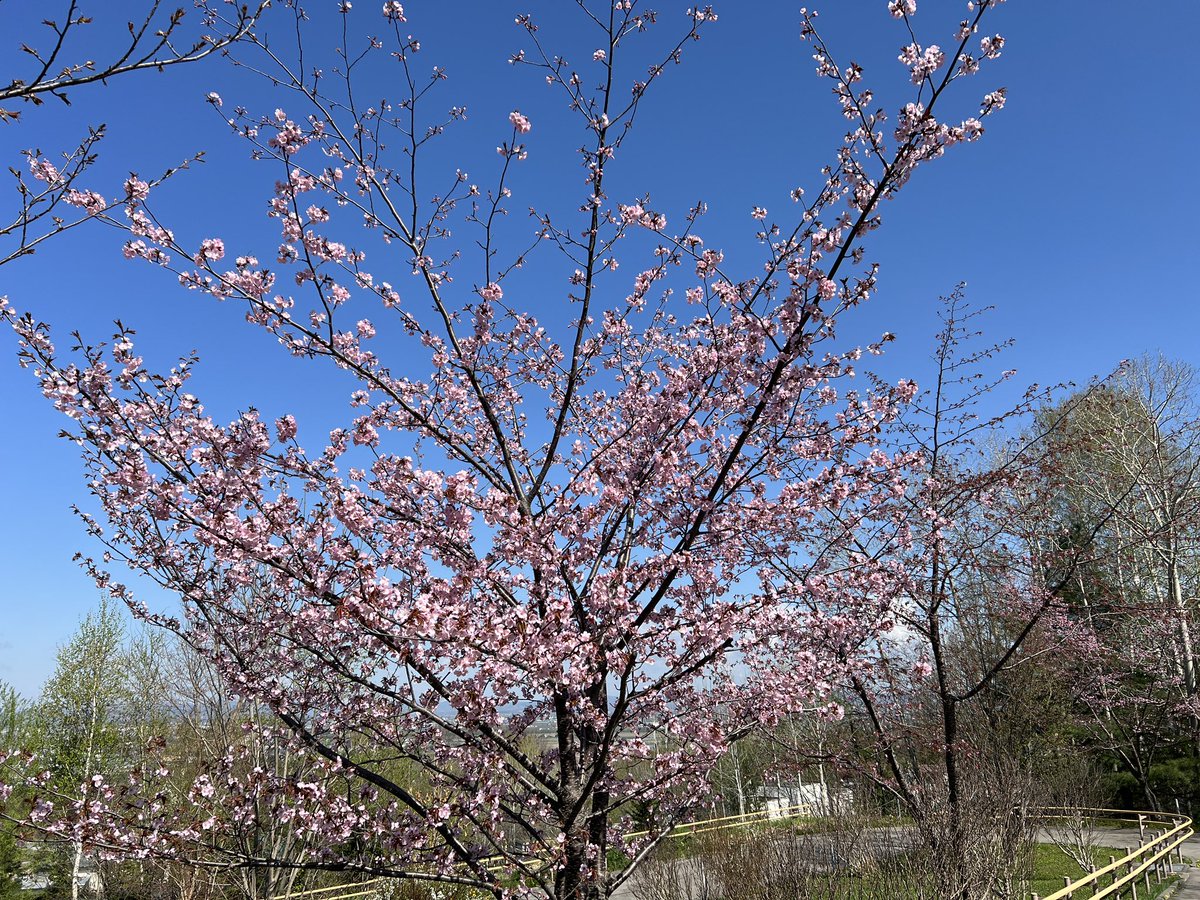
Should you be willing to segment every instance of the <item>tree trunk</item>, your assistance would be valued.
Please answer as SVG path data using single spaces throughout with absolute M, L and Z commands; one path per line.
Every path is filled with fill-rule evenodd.
M 581 832 L 573 832 L 567 839 L 563 864 L 555 875 L 554 892 L 554 900 L 603 900 L 599 885 L 594 880 L 586 879 L 584 874 L 589 868 L 586 856 L 588 841 L 587 835 Z
M 731 749 L 733 761 L 735 787 L 737 795 L 738 807 L 738 814 L 742 816 L 746 815 L 746 800 L 740 760 L 740 753 L 736 742 Z
M 80 872 L 83 852 L 83 846 L 81 842 L 73 842 L 74 849 L 71 873 L 71 894 L 72 900 L 78 900 L 79 896 L 79 885 L 78 881 Z
M 1180 645 L 1180 662 L 1181 676 L 1186 686 L 1188 695 L 1195 696 L 1197 686 L 1193 643 L 1188 620 L 1188 611 L 1182 591 L 1182 586 L 1179 571 L 1179 554 L 1173 539 L 1168 566 L 1168 582 L 1171 601 L 1178 626 Z

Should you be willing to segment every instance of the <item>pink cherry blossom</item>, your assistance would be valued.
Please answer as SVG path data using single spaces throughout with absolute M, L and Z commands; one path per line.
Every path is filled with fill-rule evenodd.
M 225 254 L 225 248 L 223 240 L 219 238 L 210 238 L 202 240 L 200 248 L 195 257 L 195 261 L 198 263 L 217 261 L 223 258 Z
M 529 119 L 518 111 L 515 110 L 509 114 L 509 120 L 518 133 L 524 134 L 530 132 L 532 126 Z
M 29 166 L 31 173 L 36 180 L 52 184 L 57 183 L 60 179 L 60 175 L 57 167 L 45 159 L 31 155 L 29 159 Z
M 132 175 L 124 184 L 125 193 L 127 198 L 131 200 L 143 200 L 147 198 L 149 194 L 149 185 L 144 181 Z

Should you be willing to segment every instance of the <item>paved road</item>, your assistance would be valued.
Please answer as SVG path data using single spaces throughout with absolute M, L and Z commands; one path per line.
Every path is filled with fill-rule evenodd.
M 1171 900 L 1200 900 L 1200 877 L 1197 876 L 1197 870 L 1195 866 L 1190 866 L 1183 885 L 1172 897 Z
M 1200 900 L 1200 870 L 1195 863 L 1200 857 L 1200 837 L 1195 836 L 1183 845 L 1184 855 L 1187 861 L 1183 870 L 1184 878 L 1183 883 L 1176 893 L 1172 895 L 1171 900 Z
M 1173 895 L 1172 900 L 1200 900 L 1200 869 L 1196 866 L 1195 862 L 1200 859 L 1200 835 L 1193 837 L 1184 843 L 1183 848 L 1184 855 L 1187 860 L 1183 883 L 1180 889 Z
M 1200 836 L 1194 836 L 1183 844 L 1184 865 L 1175 865 L 1175 871 L 1183 875 L 1182 885 L 1171 896 L 1171 900 L 1200 900 L 1200 868 L 1195 864 L 1200 858 Z

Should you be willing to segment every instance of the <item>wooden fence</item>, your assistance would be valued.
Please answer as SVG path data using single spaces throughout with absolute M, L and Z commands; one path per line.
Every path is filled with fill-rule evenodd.
M 1138 846 L 1121 858 L 1110 856 L 1109 864 L 1074 881 L 1065 876 L 1063 888 L 1043 898 L 1033 892 L 1031 900 L 1100 900 L 1104 898 L 1137 900 L 1152 896 L 1151 878 L 1159 884 L 1171 874 L 1173 861 L 1183 862 L 1182 844 L 1194 834 L 1192 818 L 1174 814 L 1102 809 L 1080 811 L 1094 818 L 1125 821 L 1139 830 Z M 1046 809 L 1041 812 L 1043 820 L 1049 822 L 1068 817 L 1065 810 Z

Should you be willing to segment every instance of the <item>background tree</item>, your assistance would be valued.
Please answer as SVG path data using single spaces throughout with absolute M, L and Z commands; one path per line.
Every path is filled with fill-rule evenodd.
M 161 662 L 162 696 L 170 711 L 171 736 L 168 747 L 176 759 L 187 758 L 187 765 L 173 764 L 173 781 L 179 794 L 185 794 L 214 763 L 234 751 L 238 756 L 237 777 L 243 779 L 255 772 L 269 773 L 271 778 L 295 784 L 322 775 L 311 759 L 279 730 L 268 709 L 248 701 L 239 702 L 218 671 L 188 645 L 171 637 L 167 651 L 154 657 Z M 313 842 L 306 837 L 303 824 L 284 809 L 265 802 L 253 804 L 252 814 L 243 817 L 240 827 L 222 835 L 213 835 L 209 848 L 198 852 L 193 862 L 217 865 L 216 874 L 233 858 L 274 861 L 273 866 L 243 867 L 222 875 L 225 884 L 249 900 L 268 900 L 314 886 L 310 882 L 313 874 L 302 867 L 310 856 Z
M 26 744 L 26 724 L 27 705 L 12 687 L 6 683 L 0 681 L 0 758 L 16 751 Z M 10 821 L 0 819 L 0 900 L 16 900 L 22 888 L 21 881 L 24 869 L 23 856 L 18 845 L 16 825 Z
M 732 743 L 728 751 L 720 758 L 709 777 L 710 786 L 719 805 L 713 805 L 719 816 L 744 815 L 758 810 L 762 806 L 761 791 L 768 786 L 767 775 L 770 765 L 769 746 L 758 734 L 752 734 Z
M 236 754 L 239 779 L 260 772 L 301 782 L 305 775 L 305 758 L 275 729 L 267 711 L 236 700 L 211 665 L 166 630 L 143 628 L 128 641 L 123 653 L 124 696 L 119 715 L 126 746 L 122 764 L 127 770 L 170 760 L 169 795 L 185 796 L 199 780 L 216 792 L 222 787 L 206 774 L 220 768 L 223 758 Z M 278 808 L 256 808 L 226 835 L 210 834 L 179 859 L 108 859 L 100 861 L 105 893 L 109 900 L 155 898 L 186 900 L 240 896 L 250 900 L 270 900 L 307 887 L 312 875 L 298 866 L 310 850 L 299 824 Z M 274 860 L 272 867 L 229 868 L 230 856 Z
M 1133 779 L 1142 798 L 1126 798 L 1160 809 L 1165 789 L 1176 800 L 1195 801 L 1189 782 L 1196 771 L 1197 709 L 1195 630 L 1197 578 L 1200 571 L 1200 422 L 1195 371 L 1189 366 L 1149 356 L 1127 363 L 1106 388 L 1073 405 L 1060 437 L 1065 465 L 1059 478 L 1060 520 L 1095 544 L 1097 561 L 1078 572 L 1069 598 L 1080 630 L 1077 660 L 1081 709 L 1092 746 L 1109 755 L 1125 776 Z M 1103 516 L 1103 528 L 1092 527 Z
M 111 777 L 127 759 L 121 725 L 126 693 L 123 663 L 125 629 L 118 606 L 103 598 L 98 609 L 83 619 L 75 635 L 59 650 L 54 673 L 48 681 L 33 711 L 34 742 L 39 762 L 48 774 L 46 793 L 71 808 L 82 808 L 93 798 L 105 776 Z M 54 893 L 61 892 L 78 900 L 86 841 L 76 836 L 71 842 L 65 864 L 60 867 L 56 854 L 42 857 L 52 868 Z
M 861 648 L 842 642 L 848 656 L 867 648 L 876 658 L 872 668 L 848 672 L 842 682 L 848 712 L 824 754 L 829 765 L 894 797 L 912 819 L 944 898 L 1006 897 L 1031 835 L 1030 807 L 1040 802 L 1039 772 L 1067 726 L 1068 695 L 1060 672 L 1044 661 L 1065 638 L 1057 632 L 1064 606 L 1062 595 L 1095 548 L 1065 545 L 1052 511 L 1058 498 L 1048 474 L 1058 470 L 1057 445 L 1046 436 L 1064 421 L 1063 415 L 1038 421 L 1037 414 L 1052 393 L 1033 388 L 1007 410 L 984 412 L 1014 373 L 991 374 L 987 368 L 1005 345 L 976 346 L 979 311 L 968 308 L 961 288 L 944 301 L 943 326 L 935 341 L 933 386 L 904 410 L 892 429 L 892 444 L 913 459 L 914 476 L 895 484 L 895 499 L 865 520 L 852 554 L 833 562 L 847 569 L 877 559 L 887 564 L 869 585 L 875 594 L 889 597 L 894 626 Z M 793 745 L 797 755 L 818 758 L 810 748 Z

